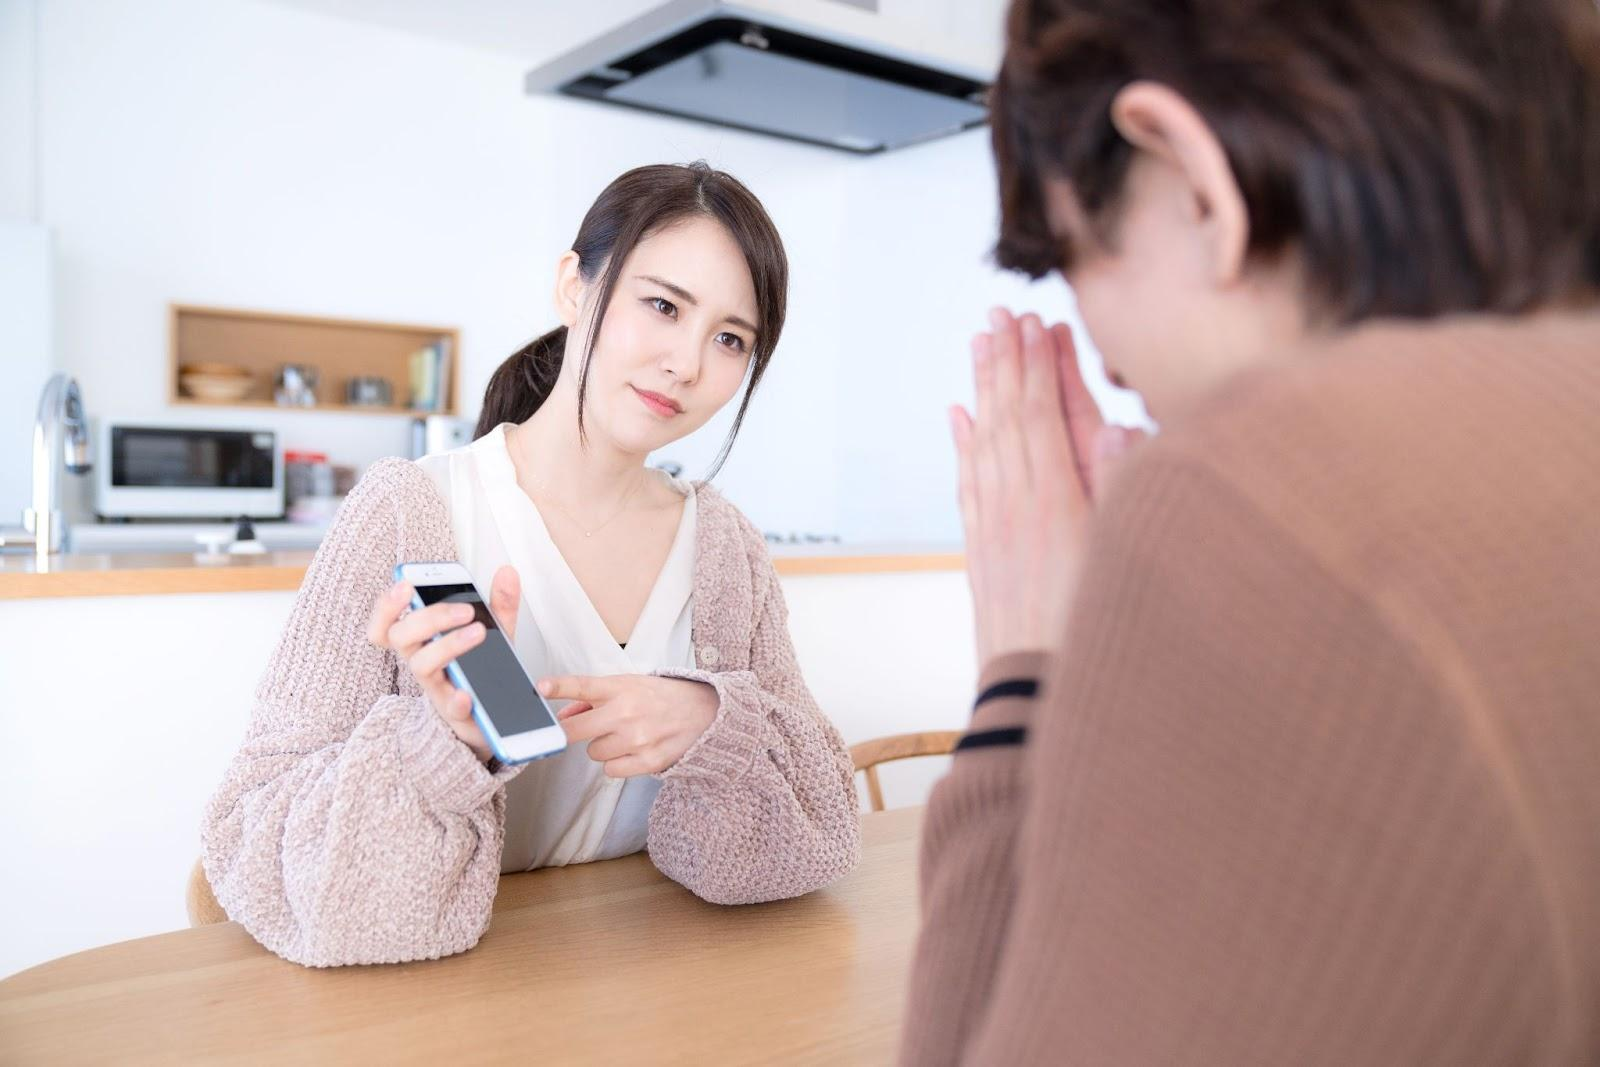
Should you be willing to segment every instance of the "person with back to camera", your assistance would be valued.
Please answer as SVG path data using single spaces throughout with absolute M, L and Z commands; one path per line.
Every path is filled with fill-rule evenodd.
M 927 810 L 921 869 L 923 918 L 901 1060 L 909 1064 L 1265 1065 L 1600 1064 L 1600 10 L 1592 0 L 1014 0 L 991 115 L 1001 201 L 1000 264 L 1069 281 L 1110 372 L 1143 394 L 1162 434 L 1142 444 L 1097 423 L 1066 331 L 1001 311 L 975 343 L 976 413 L 953 412 L 982 674 L 973 723 Z

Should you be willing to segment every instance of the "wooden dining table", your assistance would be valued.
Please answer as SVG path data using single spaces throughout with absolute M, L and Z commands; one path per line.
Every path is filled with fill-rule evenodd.
M 799 899 L 736 907 L 708 905 L 659 873 L 644 855 L 502 877 L 490 927 L 477 947 L 453 958 L 404 964 L 312 969 L 284 961 L 260 946 L 235 922 L 184 930 L 101 947 L 42 964 L 0 982 L 0 1063 L 163 1063 L 192 1061 L 521 1063 L 878 1064 L 893 1062 L 917 927 L 916 850 L 921 808 L 863 815 L 863 855 L 858 868 L 837 883 Z

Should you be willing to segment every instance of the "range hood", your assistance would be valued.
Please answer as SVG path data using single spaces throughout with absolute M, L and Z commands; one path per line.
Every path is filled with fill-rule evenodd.
M 881 152 L 982 125 L 988 115 L 984 100 L 991 75 L 979 50 L 941 37 L 936 27 L 880 16 L 875 0 L 669 0 L 527 73 L 528 93 L 552 92 L 860 153 Z

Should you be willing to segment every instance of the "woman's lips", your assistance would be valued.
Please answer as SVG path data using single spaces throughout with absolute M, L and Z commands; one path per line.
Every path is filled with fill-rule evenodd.
M 631 387 L 649 410 L 661 417 L 668 418 L 681 413 L 682 408 L 677 402 L 663 395 L 635 387 Z

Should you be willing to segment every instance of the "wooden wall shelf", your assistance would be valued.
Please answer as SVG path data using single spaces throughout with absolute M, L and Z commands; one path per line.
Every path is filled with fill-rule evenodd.
M 377 322 L 173 304 L 171 310 L 168 376 L 168 400 L 175 405 L 376 414 L 456 414 L 459 403 L 460 332 L 455 328 Z M 180 383 L 181 367 L 200 363 L 224 364 L 248 371 L 253 379 L 248 393 L 242 399 L 222 401 L 187 396 Z M 419 349 L 442 341 L 449 351 L 440 405 L 424 409 L 411 407 L 410 356 Z M 317 404 L 307 407 L 279 406 L 272 397 L 278 368 L 285 363 L 307 364 L 318 369 Z M 356 377 L 376 377 L 389 381 L 393 403 L 385 406 L 352 405 L 345 402 L 347 381 Z

